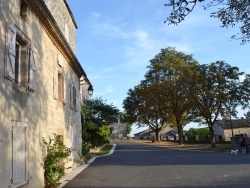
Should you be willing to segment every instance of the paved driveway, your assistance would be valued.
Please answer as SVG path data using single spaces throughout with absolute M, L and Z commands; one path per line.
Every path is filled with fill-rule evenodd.
M 139 187 L 148 187 L 152 188 L 163 187 L 199 187 L 203 188 L 217 187 L 222 188 L 235 187 L 239 188 L 250 187 L 250 155 L 232 155 L 228 153 L 204 152 L 178 150 L 141 144 L 125 142 L 126 143 L 118 143 L 113 154 L 108 156 L 98 158 L 87 168 L 79 174 L 72 180 L 63 187 L 68 188 L 84 188 L 88 187 L 113 188 L 126 187 L 130 188 Z

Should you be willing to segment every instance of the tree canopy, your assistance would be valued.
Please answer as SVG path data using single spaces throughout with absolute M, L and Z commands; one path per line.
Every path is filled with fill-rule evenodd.
M 125 110 L 126 117 L 126 121 L 131 124 L 135 123 L 139 127 L 147 126 L 149 127 L 155 132 L 156 136 L 156 140 L 159 141 L 159 133 L 162 129 L 166 122 L 167 116 L 168 118 L 168 113 L 165 109 L 164 106 L 165 108 L 164 102 L 158 97 L 154 91 L 154 88 L 141 83 L 140 85 L 134 87 L 134 89 L 129 89 L 127 98 L 123 100 L 123 106 Z
M 144 126 L 148 126 L 155 132 L 157 137 L 164 126 L 169 125 L 173 127 L 177 127 L 179 136 L 179 143 L 182 144 L 183 127 L 188 123 L 192 121 L 202 122 L 207 125 L 210 132 L 211 146 L 215 146 L 215 142 L 213 125 L 217 119 L 221 118 L 236 117 L 237 112 L 236 108 L 240 106 L 245 109 L 249 107 L 250 93 L 250 76 L 239 71 L 239 68 L 228 64 L 223 61 L 218 61 L 208 64 L 200 64 L 189 55 L 177 51 L 172 47 L 164 49 L 151 60 L 148 67 L 149 69 L 141 83 L 128 91 L 128 95 L 123 104 L 128 123 L 136 123 L 139 127 Z
M 208 9 L 212 7 L 218 7 L 217 11 L 211 12 L 209 17 L 218 18 L 221 22 L 221 27 L 234 27 L 238 25 L 240 32 L 232 36 L 233 39 L 240 39 L 243 44 L 250 41 L 250 13 L 249 15 L 250 8 L 250 4 L 248 0 L 206 0 L 208 1 L 202 0 L 169 0 L 169 2 L 163 5 L 171 8 L 171 12 L 165 22 L 168 22 L 168 24 L 174 24 L 176 25 L 185 20 L 186 16 L 190 14 L 198 4 L 203 4 L 204 10 Z
M 229 104 L 230 99 L 233 99 L 235 103 L 240 103 L 242 97 L 233 98 L 233 94 L 237 93 L 238 85 L 240 81 L 240 77 L 244 73 L 239 71 L 238 67 L 233 67 L 226 63 L 222 61 L 218 61 L 210 64 L 204 64 L 199 66 L 197 77 L 196 79 L 200 81 L 196 85 L 196 89 L 194 90 L 193 97 L 194 103 L 197 109 L 198 114 L 197 119 L 202 118 L 207 125 L 210 131 L 211 138 L 211 142 L 212 146 L 215 146 L 215 142 L 213 125 L 219 117 L 225 117 L 228 112 L 227 104 Z M 231 111 L 228 113 L 233 113 Z
M 107 102 L 101 98 L 95 98 L 97 99 L 88 100 L 84 101 L 84 105 L 81 106 L 81 116 L 83 136 L 83 141 L 85 145 L 85 147 L 90 146 L 98 146 L 102 144 L 107 143 L 111 132 L 108 126 L 111 123 L 115 121 L 118 117 L 120 113 L 118 109 L 114 106 L 111 104 L 107 104 Z
M 169 47 L 170 48 L 162 49 L 160 53 L 155 56 L 155 58 L 150 61 L 149 70 L 146 74 L 144 82 L 146 82 L 156 86 L 155 91 L 160 99 L 166 104 L 165 111 L 167 110 L 169 115 L 173 118 L 171 122 L 167 122 L 177 127 L 179 136 L 180 143 L 182 143 L 182 135 L 183 127 L 187 124 L 193 120 L 193 116 L 191 112 L 193 107 L 191 97 L 192 92 L 197 81 L 193 79 L 195 73 L 198 66 L 198 62 L 190 55 L 187 55 L 181 52 L 177 51 L 173 48 Z

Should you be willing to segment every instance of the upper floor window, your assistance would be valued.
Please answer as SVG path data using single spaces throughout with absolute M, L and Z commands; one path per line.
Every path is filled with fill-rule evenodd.
M 58 72 L 58 102 L 62 103 L 63 102 L 64 94 L 64 83 L 63 85 L 64 82 L 63 77 L 61 73 L 62 72 Z
M 27 82 L 28 77 L 27 76 L 26 71 L 27 73 L 27 60 L 28 52 L 27 43 L 24 41 L 17 35 L 16 41 L 15 52 L 15 83 L 19 85 L 21 85 L 25 87 L 25 85 Z
M 80 110 L 79 101 L 80 97 L 79 99 L 79 90 L 77 90 L 77 82 L 74 78 L 73 73 L 71 76 L 70 92 L 70 105 L 71 109 L 78 111 Z
M 5 77 L 14 82 L 16 86 L 22 86 L 23 88 L 27 88 L 33 91 L 36 89 L 35 72 L 36 74 L 36 59 L 37 53 L 35 49 L 30 47 L 30 41 L 25 34 L 20 31 L 14 24 L 8 24 L 7 35 L 6 47 L 5 60 Z
M 57 101 L 57 103 L 60 107 L 62 104 L 66 104 L 66 94 L 67 84 L 65 72 L 63 65 L 63 61 L 62 56 L 58 54 L 57 64 L 54 68 L 53 86 L 53 91 L 54 99 L 58 100 Z
M 27 15 L 28 7 L 26 2 L 24 1 L 26 0 L 20 0 L 20 15 L 23 20 L 27 20 Z
M 75 110 L 76 108 L 76 89 L 73 85 L 73 89 L 72 87 L 73 91 L 73 95 L 72 96 L 73 100 L 72 98 L 73 102 L 72 100 L 73 104 L 72 105 L 74 106 L 72 106 Z
M 64 34 L 67 41 L 69 41 L 69 30 L 68 25 L 69 24 L 65 23 L 65 33 Z

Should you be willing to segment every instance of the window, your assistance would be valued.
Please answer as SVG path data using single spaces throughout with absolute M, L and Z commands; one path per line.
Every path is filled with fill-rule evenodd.
M 21 55 L 21 46 L 17 41 L 16 44 L 16 50 L 15 65 L 15 83 L 17 83 L 17 85 L 20 81 L 20 72 L 19 74 L 20 68 L 20 58 L 19 58 Z
M 20 31 L 14 24 L 8 24 L 7 35 L 6 47 L 5 60 L 5 77 L 10 80 L 14 82 L 17 89 L 23 88 L 27 88 L 31 90 L 31 91 L 35 91 L 36 87 L 36 83 L 35 74 L 37 70 L 36 68 L 36 64 L 37 50 L 34 48 L 30 46 L 30 41 L 25 34 Z M 21 87 L 18 86 L 23 86 Z
M 68 42 L 69 40 L 69 29 L 67 23 L 65 23 L 65 37 Z
M 59 71 L 58 74 L 58 102 L 62 103 L 63 101 L 64 95 L 63 97 L 64 93 L 64 90 L 63 77 L 61 73 Z
M 28 52 L 27 43 L 21 39 L 21 38 L 18 34 L 16 37 L 15 56 L 15 80 L 14 80 L 16 84 L 21 85 L 25 87 L 25 85 L 27 82 L 28 77 L 27 76 L 27 68 L 28 70 L 27 64 L 27 60 Z
M 54 99 L 57 100 L 58 107 L 59 106 L 63 105 L 61 104 L 66 104 L 66 80 L 65 75 L 63 69 L 64 68 L 57 66 L 59 67 L 54 68 L 54 72 L 53 85 L 53 93 Z
M 20 186 L 26 183 L 28 178 L 27 171 L 27 138 L 26 134 L 27 124 L 22 122 L 12 121 L 12 149 L 11 156 L 12 160 L 11 171 L 11 183 L 17 186 Z
M 77 80 L 76 82 L 73 74 L 71 75 L 70 90 L 70 105 L 71 109 L 78 111 L 80 110 L 79 101 L 79 90 L 77 90 Z
M 73 108 L 76 109 L 76 89 L 77 88 L 73 87 Z
M 20 15 L 22 19 L 26 21 L 27 19 L 27 13 L 28 7 L 25 1 L 23 0 L 21 0 L 20 5 Z

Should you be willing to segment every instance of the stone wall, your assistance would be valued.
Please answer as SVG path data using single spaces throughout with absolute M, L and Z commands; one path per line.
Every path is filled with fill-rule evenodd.
M 58 25 L 61 30 L 62 33 L 65 34 L 65 25 L 67 25 L 69 34 L 69 41 L 68 39 L 69 44 L 74 52 L 76 53 L 76 28 L 73 21 L 71 16 L 69 13 L 67 8 L 65 4 L 65 0 L 44 0 L 47 6 L 54 18 Z
M 19 150 L 12 147 L 13 137 L 13 125 L 26 128 L 25 142 L 26 146 L 25 151 L 27 175 L 26 176 L 27 180 L 22 187 L 25 188 L 44 187 L 44 158 L 46 154 L 43 139 L 49 142 L 53 137 L 53 133 L 62 136 L 65 146 L 78 148 L 81 151 L 81 123 L 79 105 L 76 110 L 71 108 L 70 103 L 71 97 L 71 86 L 74 84 L 77 94 L 79 93 L 79 79 L 67 60 L 61 53 L 55 43 L 53 43 L 41 23 L 31 10 L 27 9 L 27 20 L 22 19 L 20 15 L 20 1 L 16 0 L 0 0 L 0 28 L 0 83 L 0 121 L 0 177 L 1 187 L 19 187 L 19 184 L 15 184 L 11 177 L 12 173 L 12 158 L 19 155 Z M 37 87 L 35 91 L 28 90 L 28 84 L 17 87 L 13 80 L 7 79 L 4 70 L 6 66 L 6 59 L 9 48 L 7 44 L 8 36 L 8 25 L 13 24 L 15 28 L 19 30 L 25 38 L 29 41 L 30 49 L 35 49 L 37 56 L 35 63 L 36 68 L 35 77 Z M 65 90 L 66 98 L 65 103 L 60 103 L 54 96 L 54 84 L 55 68 L 64 69 L 65 85 Z M 71 170 L 77 166 L 72 162 L 67 164 L 67 168 Z M 62 59 L 62 65 L 58 66 L 58 58 L 60 55 Z M 67 15 L 66 7 L 61 9 Z M 28 81 L 28 72 L 25 72 L 25 76 Z M 54 0 L 58 4 L 64 1 Z M 73 153 L 71 157 L 77 157 Z M 73 24 L 70 26 L 73 31 Z M 71 37 L 75 39 L 73 33 Z

